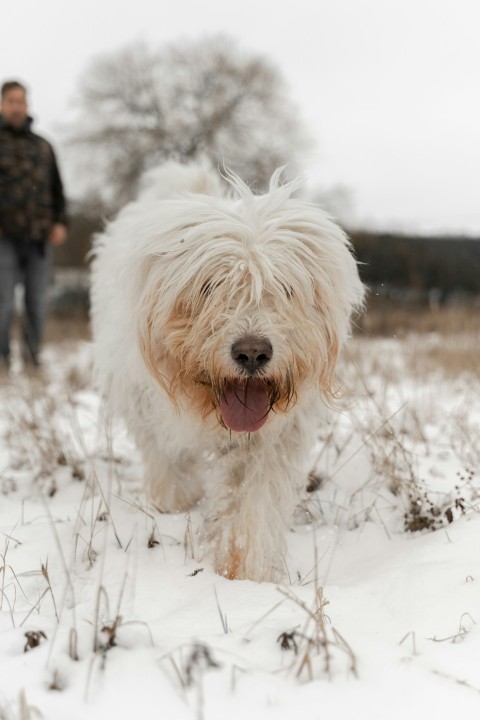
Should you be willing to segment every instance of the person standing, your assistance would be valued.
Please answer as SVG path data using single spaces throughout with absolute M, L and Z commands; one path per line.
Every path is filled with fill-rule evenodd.
M 66 218 L 66 206 L 62 183 L 53 149 L 45 139 L 32 132 L 32 119 L 28 114 L 27 91 L 24 85 L 16 81 L 6 81 L 1 88 L 0 115 L 0 365 L 7 369 L 10 364 L 10 333 L 14 308 L 14 289 L 18 280 L 24 283 L 25 308 L 22 337 L 23 343 L 22 355 L 25 363 L 38 366 L 47 304 L 47 287 L 50 274 L 52 247 L 63 243 L 67 237 Z

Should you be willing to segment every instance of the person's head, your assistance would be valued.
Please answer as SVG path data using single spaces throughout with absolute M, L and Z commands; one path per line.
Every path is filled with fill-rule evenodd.
M 1 90 L 1 95 L 0 112 L 6 123 L 16 128 L 20 128 L 25 122 L 28 116 L 27 93 L 26 87 L 17 81 L 8 81 L 3 83 Z

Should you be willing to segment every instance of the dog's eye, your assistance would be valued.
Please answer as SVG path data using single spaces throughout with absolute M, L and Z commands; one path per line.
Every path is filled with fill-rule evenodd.
M 215 289 L 220 286 L 222 282 L 221 280 L 216 280 L 218 281 L 209 281 L 205 282 L 202 286 L 201 291 L 202 296 L 206 297 L 210 296 Z
M 283 289 L 288 299 L 291 300 L 294 294 L 293 288 L 282 283 L 281 284 Z

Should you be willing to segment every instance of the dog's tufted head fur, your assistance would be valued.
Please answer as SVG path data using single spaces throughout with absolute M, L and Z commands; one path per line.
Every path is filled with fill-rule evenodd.
M 190 194 L 159 202 L 149 209 L 150 234 L 143 239 L 138 271 L 136 318 L 139 345 L 147 368 L 176 404 L 181 396 L 203 418 L 214 413 L 221 424 L 235 430 L 256 430 L 277 413 L 285 413 L 307 393 L 319 389 L 327 401 L 335 394 L 334 374 L 339 350 L 349 331 L 351 314 L 362 305 L 363 290 L 346 236 L 316 205 L 291 197 L 298 184 L 280 184 L 280 171 L 276 171 L 267 194 L 256 196 L 234 175 L 228 175 L 233 197 L 219 197 Z

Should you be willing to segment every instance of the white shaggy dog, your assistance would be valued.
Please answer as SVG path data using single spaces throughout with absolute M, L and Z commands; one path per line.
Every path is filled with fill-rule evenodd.
M 92 312 L 98 382 L 111 410 L 124 418 L 142 453 L 151 500 L 163 512 L 181 512 L 206 497 L 205 535 L 213 550 L 216 571 L 230 578 L 276 579 L 283 571 L 286 534 L 300 488 L 304 485 L 322 404 L 334 395 L 334 371 L 339 351 L 349 332 L 351 314 L 362 305 L 363 289 L 345 234 L 316 205 L 291 197 L 298 184 L 280 184 L 280 171 L 273 175 L 268 193 L 256 196 L 236 177 L 229 174 L 230 196 L 222 191 L 217 174 L 199 166 L 182 166 L 171 163 L 150 173 L 141 199 L 128 205 L 97 240 L 93 267 Z

